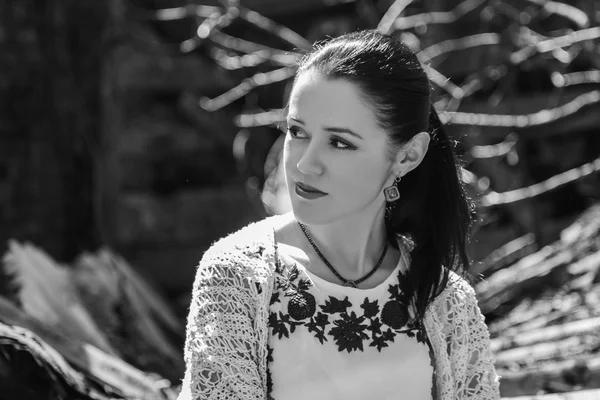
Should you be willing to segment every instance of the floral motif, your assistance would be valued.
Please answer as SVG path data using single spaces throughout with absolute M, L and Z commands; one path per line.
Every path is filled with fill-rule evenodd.
M 280 310 L 279 315 L 273 312 L 270 313 L 268 323 L 269 327 L 273 329 L 273 334 L 278 336 L 279 340 L 284 336 L 289 339 L 289 334 L 295 332 L 296 327 L 304 324 L 301 322 L 291 321 L 289 315 L 285 315 Z M 289 325 L 289 330 L 287 329 Z
M 288 303 L 288 312 L 290 316 L 296 320 L 303 320 L 312 317 L 316 311 L 316 301 L 314 296 L 306 291 L 310 286 L 307 280 L 303 280 L 301 279 L 294 293 Z
M 349 301 L 347 296 L 342 300 L 337 299 L 329 295 L 329 300 L 326 300 L 324 306 L 320 306 L 323 312 L 331 314 L 340 313 L 346 313 L 348 307 L 350 307 L 353 305 Z
M 391 330 L 393 329 L 389 328 L 385 331 L 380 333 L 380 335 L 373 335 L 373 340 L 370 344 L 371 347 L 376 347 L 380 353 L 383 348 L 388 347 L 387 342 L 394 342 L 394 338 L 396 334 Z
M 364 316 L 367 318 L 372 318 L 376 317 L 379 312 L 379 306 L 377 301 L 369 302 L 368 298 L 365 298 L 364 302 L 362 303 L 360 307 L 364 310 Z
M 284 309 L 284 298 L 287 299 L 287 313 L 271 311 L 269 316 L 268 325 L 271 329 L 271 334 L 279 340 L 290 337 L 296 330 L 306 328 L 323 345 L 331 337 L 340 352 L 364 351 L 365 346 L 373 347 L 379 351 L 389 346 L 389 342 L 394 342 L 397 334 L 404 334 L 422 343 L 428 343 L 423 325 L 410 319 L 406 306 L 407 302 L 397 283 L 388 287 L 389 297 L 381 307 L 378 300 L 371 301 L 366 297 L 360 305 L 361 312 L 352 310 L 353 305 L 347 296 L 342 299 L 330 296 L 321 304 L 316 304 L 316 298 L 309 292 L 312 285 L 308 279 L 302 277 L 297 265 L 287 266 L 284 270 L 279 263 L 276 270 L 276 288 L 273 292 L 270 302 L 271 306 L 280 303 Z M 269 371 L 267 378 L 268 394 L 267 400 L 271 400 L 272 383 Z M 268 362 L 273 363 L 273 349 L 268 347 Z M 433 364 L 433 354 L 431 358 Z
M 273 387 L 273 383 L 272 379 L 271 370 L 270 368 L 267 368 L 266 374 L 267 384 L 267 400 L 273 400 L 272 396 L 271 395 Z M 267 363 L 269 364 L 273 362 L 273 350 L 268 344 L 267 346 Z
M 404 334 L 421 342 L 426 342 L 426 335 L 422 324 L 410 320 L 409 314 L 406 306 L 407 302 L 397 283 L 388 287 L 389 297 L 381 307 L 378 300 L 370 301 L 366 296 L 360 307 L 362 313 L 352 310 L 353 305 L 347 296 L 342 299 L 330 296 L 321 304 L 316 304 L 315 298 L 309 291 L 312 284 L 308 279 L 302 278 L 299 268 L 295 264 L 278 270 L 276 277 L 276 288 L 271 298 L 271 305 L 278 303 L 282 304 L 283 297 L 287 298 L 287 313 L 279 312 L 271 312 L 269 318 L 269 326 L 272 330 L 272 335 L 281 340 L 288 337 L 301 327 L 305 327 L 322 344 L 328 341 L 328 336 L 332 338 L 339 351 L 364 351 L 364 345 L 376 348 L 379 352 L 393 342 L 398 334 Z
M 384 306 L 382 312 L 382 322 L 394 329 L 399 329 L 403 326 L 407 324 L 408 320 L 408 313 L 405 306 L 398 301 L 390 300 Z
M 241 249 L 243 254 L 251 258 L 262 258 L 266 248 L 263 243 L 257 242 L 248 245 L 242 248 Z
M 270 305 L 272 305 L 276 303 L 281 303 L 280 296 L 280 292 L 278 291 L 273 291 L 270 302 Z
M 316 310 L 316 302 L 314 296 L 308 293 L 304 292 L 300 292 L 295 295 L 289 300 L 288 305 L 288 312 L 291 317 L 297 320 L 301 320 L 312 317 Z
M 327 337 L 325 335 L 325 330 L 326 326 L 330 324 L 329 317 L 325 314 L 319 312 L 315 318 L 311 318 L 310 322 L 306 324 L 310 333 L 314 333 L 316 338 L 320 341 L 321 345 L 325 341 L 327 341 Z
M 309 279 L 300 279 L 295 283 L 301 273 L 295 264 L 287 270 L 287 274 L 283 274 L 283 270 L 279 269 L 279 276 L 277 280 L 277 290 L 274 291 L 270 302 L 271 305 L 281 302 L 280 295 L 281 290 L 286 297 L 291 297 L 288 303 L 288 312 L 289 316 L 296 320 L 302 320 L 310 318 L 316 313 L 316 301 L 313 295 L 307 291 L 311 286 Z
M 358 318 L 353 310 L 349 316 L 346 312 L 341 314 L 341 320 L 337 320 L 332 323 L 336 326 L 328 332 L 333 336 L 339 351 L 345 350 L 349 353 L 353 351 L 359 350 L 363 351 L 363 341 L 370 338 L 364 331 L 369 327 L 363 324 L 366 318 L 362 316 Z

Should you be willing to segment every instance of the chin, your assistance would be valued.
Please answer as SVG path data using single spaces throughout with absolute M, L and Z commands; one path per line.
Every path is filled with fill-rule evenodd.
M 296 220 L 306 225 L 325 225 L 339 219 L 340 215 L 333 210 L 327 207 L 319 207 L 301 204 L 292 200 L 292 212 Z

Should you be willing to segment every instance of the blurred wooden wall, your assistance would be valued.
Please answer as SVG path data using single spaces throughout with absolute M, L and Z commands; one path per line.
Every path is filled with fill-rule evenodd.
M 0 99 L 0 246 L 5 251 L 7 238 L 31 241 L 42 246 L 60 259 L 70 259 L 83 249 L 92 248 L 99 242 L 94 228 L 93 184 L 93 158 L 100 131 L 98 122 L 100 110 L 99 93 L 105 26 L 108 19 L 108 10 L 104 2 L 79 2 L 73 1 L 55 2 L 43 1 L 2 2 L 0 16 L 1 31 L 0 40 Z
M 282 107 L 286 82 L 260 88 L 224 111 L 208 114 L 197 105 L 201 96 L 215 97 L 260 69 L 227 71 L 217 66 L 205 47 L 186 54 L 179 51 L 180 42 L 194 35 L 197 23 L 194 19 L 152 23 L 139 18 L 132 9 L 143 4 L 156 8 L 180 5 L 184 2 L 111 0 L 106 2 L 87 0 L 57 2 L 25 0 L 11 6 L 7 0 L 1 0 L 0 65 L 0 245 L 5 247 L 8 238 L 32 241 L 60 261 L 68 262 L 83 250 L 108 245 L 125 256 L 139 270 L 173 293 L 188 291 L 198 259 L 214 240 L 265 214 L 248 193 L 248 182 L 264 182 L 262 165 L 271 144 L 280 134 L 272 127 L 253 128 L 241 133 L 233 124 L 233 116 L 242 109 L 265 109 Z M 490 179 L 491 188 L 500 192 L 532 184 L 596 156 L 598 111 L 596 106 L 558 123 L 519 130 L 521 162 L 531 153 L 527 168 L 489 160 L 476 161 L 470 167 L 476 173 Z M 313 41 L 360 28 L 374 27 L 393 0 L 320 1 L 246 0 L 241 4 L 261 12 Z M 461 111 L 506 114 L 531 112 L 568 101 L 586 88 L 557 91 L 548 86 L 550 70 L 542 63 L 533 63 L 503 80 L 505 86 L 487 88 L 461 104 Z M 569 185 L 558 194 L 502 208 L 499 222 L 490 225 L 487 236 L 481 236 L 472 253 L 476 260 L 515 237 L 535 230 L 541 243 L 552 240 L 560 227 L 539 226 L 573 203 L 576 211 L 586 205 L 574 203 L 591 196 L 575 185 Z M 434 66 L 455 82 L 462 82 L 467 75 L 503 59 L 506 50 L 503 45 L 477 47 L 436 59 Z M 484 20 L 481 9 L 464 17 L 458 24 L 431 25 L 418 35 L 423 48 L 447 38 L 503 29 L 504 19 Z M 466 146 L 494 144 L 502 140 L 512 129 L 452 126 L 449 132 Z M 232 25 L 227 33 L 276 47 L 282 43 L 243 24 Z M 428 0 L 411 4 L 406 14 L 449 10 L 461 1 Z M 232 156 L 235 137 L 246 140 L 250 158 L 242 166 Z M 600 1 L 570 1 L 596 19 Z

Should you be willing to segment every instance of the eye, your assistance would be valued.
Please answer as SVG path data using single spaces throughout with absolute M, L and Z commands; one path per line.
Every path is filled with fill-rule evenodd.
M 286 132 L 294 138 L 304 137 L 306 136 L 301 130 L 301 129 L 295 126 L 288 126 L 288 127 Z
M 330 145 L 335 148 L 337 149 L 344 150 L 352 150 L 356 149 L 356 147 L 346 142 L 336 138 L 331 138 L 330 141 Z

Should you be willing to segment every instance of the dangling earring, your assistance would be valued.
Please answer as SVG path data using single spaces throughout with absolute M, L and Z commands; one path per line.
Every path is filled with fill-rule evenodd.
M 401 176 L 397 176 L 399 177 L 396 177 L 394 182 L 391 186 L 384 188 L 384 192 L 385 198 L 387 203 L 393 203 L 399 199 L 400 197 L 400 193 L 397 185 L 398 185 L 401 180 Z M 392 204 L 388 204 L 389 207 Z
M 386 200 L 385 217 L 386 222 L 389 228 L 392 220 L 392 212 L 396 203 L 396 201 L 400 198 L 400 194 L 399 190 L 397 186 L 401 179 L 399 175 L 391 186 L 384 188 L 384 195 Z

